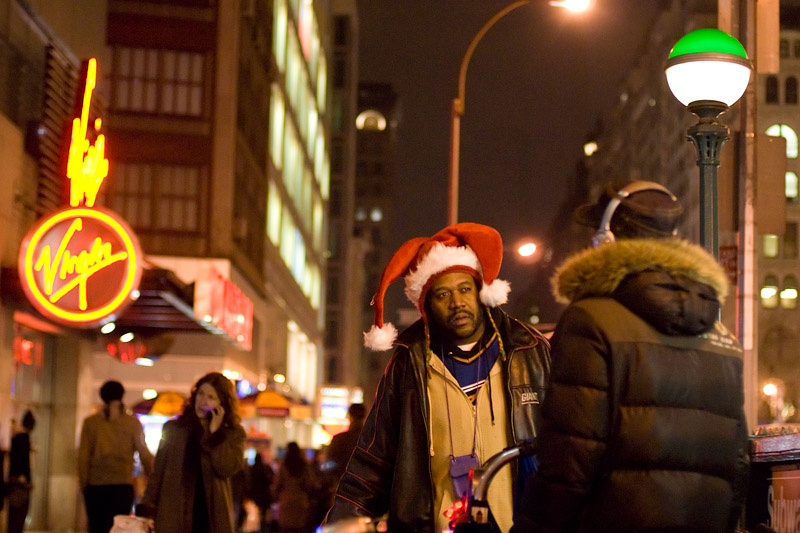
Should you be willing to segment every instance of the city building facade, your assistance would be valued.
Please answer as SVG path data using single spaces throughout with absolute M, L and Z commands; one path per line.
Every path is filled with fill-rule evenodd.
M 328 2 L 318 0 L 178 0 L 163 2 L 114 0 L 6 0 L 0 1 L 0 79 L 5 80 L 0 96 L 0 134 L 7 167 L 0 180 L 4 191 L 0 212 L 3 219 L 0 330 L 0 444 L 7 447 L 12 429 L 9 421 L 32 409 L 38 422 L 32 438 L 37 449 L 29 529 L 67 531 L 82 527 L 82 501 L 78 491 L 75 450 L 82 420 L 99 404 L 98 387 L 109 378 L 125 384 L 127 406 L 148 409 L 162 399 L 177 397 L 178 410 L 197 378 L 211 370 L 222 371 L 236 382 L 243 400 L 243 423 L 253 437 L 270 437 L 277 449 L 291 440 L 312 448 L 323 438 L 315 411 L 322 370 L 330 158 L 329 61 L 331 57 Z M 107 158 L 107 175 L 97 197 L 97 212 L 114 211 L 129 229 L 140 247 L 137 284 L 122 308 L 90 323 L 78 324 L 47 315 L 29 298 L 20 266 L 37 220 L 66 207 L 70 199 L 66 167 L 71 125 L 75 119 L 88 127 L 85 142 Z M 96 83 L 85 117 L 80 112 L 91 57 L 96 59 Z M 91 287 L 92 281 L 75 281 L 77 287 Z M 148 435 L 148 444 L 155 448 L 158 439 Z

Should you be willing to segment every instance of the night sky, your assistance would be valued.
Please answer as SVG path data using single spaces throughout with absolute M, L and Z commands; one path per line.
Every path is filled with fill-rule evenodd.
M 603 111 L 616 103 L 619 85 L 636 58 L 636 50 L 664 0 L 596 0 L 593 10 L 576 15 L 540 0 L 513 10 L 497 22 L 477 45 L 467 70 L 465 108 L 461 124 L 461 139 L 459 220 L 488 224 L 499 230 L 507 247 L 501 277 L 512 282 L 511 300 L 525 284 L 525 266 L 513 258 L 512 244 L 529 238 L 539 243 L 572 181 L 584 142 Z M 511 0 L 358 0 L 360 23 L 360 80 L 391 83 L 401 104 L 394 189 L 397 200 L 393 221 L 392 251 L 409 238 L 432 235 L 447 224 L 447 207 L 451 101 L 456 97 L 459 66 L 471 39 L 495 13 L 510 4 Z M 402 300 L 399 281 L 391 290 L 387 307 Z

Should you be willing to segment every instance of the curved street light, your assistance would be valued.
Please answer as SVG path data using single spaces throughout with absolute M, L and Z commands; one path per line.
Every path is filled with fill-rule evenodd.
M 722 145 L 729 137 L 728 127 L 718 122 L 717 118 L 739 100 L 746 90 L 752 73 L 752 65 L 741 42 L 721 30 L 708 28 L 696 30 L 685 35 L 673 46 L 665 65 L 665 72 L 668 84 L 674 96 L 699 118 L 698 123 L 688 129 L 688 139 L 694 143 L 697 153 L 697 162 L 700 173 L 700 244 L 715 257 L 719 258 L 719 246 L 717 200 L 717 177 Z
M 510 12 L 524 5 L 534 2 L 536 0 L 518 0 L 502 9 L 486 22 L 473 38 L 466 51 L 460 66 L 458 82 L 458 93 L 452 104 L 451 121 L 450 167 L 449 178 L 448 209 L 448 226 L 458 222 L 459 170 L 460 140 L 460 119 L 465 110 L 465 96 L 466 74 L 470 59 L 477 45 L 483 37 L 494 24 Z M 549 5 L 564 8 L 574 12 L 584 11 L 590 7 L 593 0 L 547 0 Z

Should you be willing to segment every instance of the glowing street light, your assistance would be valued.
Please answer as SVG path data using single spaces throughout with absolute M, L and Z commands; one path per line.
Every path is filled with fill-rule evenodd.
M 520 246 L 517 251 L 520 256 L 524 257 L 528 257 L 532 256 L 535 252 L 537 248 L 536 243 L 529 242 Z
M 673 47 L 666 62 L 665 71 L 668 84 L 674 96 L 693 113 L 698 116 L 699 122 L 688 130 L 688 137 L 695 145 L 700 173 L 700 242 L 715 258 L 719 258 L 719 245 L 717 203 L 717 176 L 722 145 L 729 137 L 728 127 L 716 121 L 718 117 L 741 98 L 748 86 L 752 71 L 752 66 L 741 43 L 730 35 L 720 30 L 708 28 L 693 31 L 681 38 Z
M 588 10 L 591 6 L 593 0 L 550 0 L 549 5 L 556 7 L 561 7 L 573 12 L 582 12 Z
M 486 22 L 473 38 L 468 46 L 460 66 L 458 82 L 458 95 L 453 101 L 451 116 L 451 134 L 448 202 L 448 226 L 458 222 L 459 170 L 460 144 L 460 119 L 465 113 L 465 92 L 467 68 L 472 55 L 478 43 L 494 24 L 510 12 L 522 6 L 533 2 L 535 0 L 518 0 L 502 9 Z M 592 6 L 593 0 L 548 0 L 549 5 L 564 8 L 573 12 L 584 11 Z

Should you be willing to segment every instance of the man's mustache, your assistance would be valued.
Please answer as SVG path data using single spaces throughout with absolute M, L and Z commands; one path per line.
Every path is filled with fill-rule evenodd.
M 448 324 L 450 324 L 456 320 L 462 318 L 467 317 L 474 320 L 474 316 L 471 312 L 465 311 L 459 311 L 449 316 L 447 320 Z

